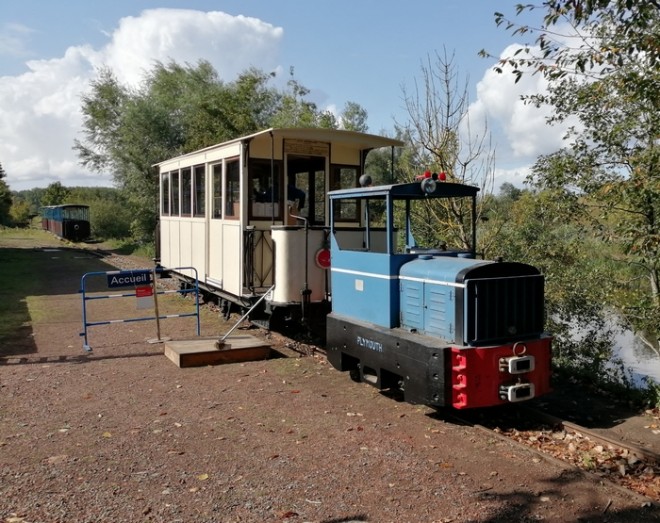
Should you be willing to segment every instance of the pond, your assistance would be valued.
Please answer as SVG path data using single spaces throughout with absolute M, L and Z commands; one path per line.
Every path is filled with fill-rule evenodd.
M 645 343 L 637 336 L 632 332 L 628 330 L 619 330 L 614 339 L 614 355 L 622 360 L 627 369 L 632 372 L 634 383 L 642 386 L 644 377 L 652 378 L 660 384 L 660 352 L 654 350 Z

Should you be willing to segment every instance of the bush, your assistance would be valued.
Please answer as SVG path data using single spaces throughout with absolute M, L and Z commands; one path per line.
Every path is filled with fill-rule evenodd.
M 96 200 L 90 203 L 90 216 L 92 235 L 100 239 L 120 239 L 129 237 L 131 233 L 132 212 L 125 202 L 120 203 L 115 201 L 101 200 Z

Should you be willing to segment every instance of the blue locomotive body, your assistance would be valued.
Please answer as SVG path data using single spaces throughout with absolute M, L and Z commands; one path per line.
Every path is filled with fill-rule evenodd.
M 462 408 L 488 406 L 530 399 L 549 391 L 551 338 L 544 334 L 543 277 L 535 267 L 520 263 L 478 260 L 474 250 L 477 188 L 453 183 L 428 183 L 414 183 L 331 191 L 331 240 L 332 311 L 327 320 L 328 359 L 336 369 L 351 371 L 362 380 L 380 388 L 401 388 L 407 401 L 435 406 Z M 472 248 L 467 250 L 427 249 L 417 247 L 412 229 L 411 210 L 413 203 L 434 198 L 465 198 L 471 203 Z M 363 226 L 347 229 L 335 222 L 335 212 L 343 205 L 357 205 L 364 213 Z M 372 227 L 373 208 L 384 210 L 385 222 Z M 395 216 L 405 224 L 401 230 L 395 226 Z

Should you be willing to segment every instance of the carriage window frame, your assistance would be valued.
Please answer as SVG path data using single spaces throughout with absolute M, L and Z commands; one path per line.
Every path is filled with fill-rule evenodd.
M 180 198 L 181 194 L 180 189 L 180 173 L 177 169 L 176 171 L 170 171 L 170 216 L 180 216 L 180 212 L 181 208 L 180 203 Z
M 180 173 L 181 213 L 182 217 L 192 217 L 192 167 L 186 167 L 181 169 L 180 168 Z
M 359 186 L 359 167 L 354 165 L 338 164 L 331 165 L 330 189 L 333 190 L 355 188 Z M 350 223 L 359 222 L 361 214 L 361 206 L 360 199 L 338 199 L 333 201 L 333 213 L 337 222 Z M 343 171 L 350 170 L 354 172 L 350 180 L 346 180 Z
M 169 216 L 171 212 L 170 209 L 170 172 L 165 172 L 161 174 L 161 215 L 165 216 Z
M 210 171 L 212 186 L 212 219 L 222 219 L 224 214 L 223 211 L 223 180 L 224 162 L 219 162 L 210 165 Z
M 193 181 L 193 217 L 206 217 L 206 166 L 202 164 L 193 167 L 193 173 L 192 177 Z
M 274 189 L 273 191 L 271 187 L 271 159 L 250 159 L 248 167 L 248 194 L 250 194 L 249 218 L 259 220 L 282 220 L 282 215 L 283 207 L 280 203 L 283 198 L 282 190 L 283 188 L 284 166 L 282 160 L 275 160 L 272 164 L 274 172 L 272 174 Z
M 225 178 L 224 193 L 225 197 L 224 218 L 228 220 L 239 220 L 241 207 L 240 190 L 240 178 L 241 172 L 240 157 L 225 159 Z

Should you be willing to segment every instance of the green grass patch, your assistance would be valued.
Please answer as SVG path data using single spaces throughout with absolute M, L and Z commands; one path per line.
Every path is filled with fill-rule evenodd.
M 0 247 L 28 249 L 42 247 L 60 247 L 64 245 L 64 242 L 49 232 L 35 228 L 0 228 Z

